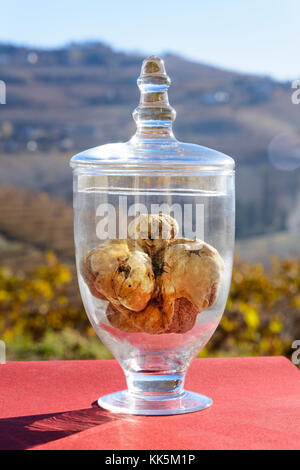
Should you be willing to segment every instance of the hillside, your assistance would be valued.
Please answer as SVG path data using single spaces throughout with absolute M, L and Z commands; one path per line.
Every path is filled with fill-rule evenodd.
M 136 81 L 142 60 L 139 56 L 116 51 L 101 43 L 74 44 L 54 50 L 33 49 L 6 44 L 0 45 L 0 79 L 5 81 L 7 90 L 6 105 L 0 106 L 0 182 L 44 191 L 71 199 L 71 175 L 67 162 L 70 155 L 85 148 L 111 141 L 127 140 L 134 133 L 134 124 L 131 118 L 131 112 L 138 104 L 138 92 Z M 271 166 L 268 160 L 267 148 L 272 138 L 282 132 L 300 133 L 299 107 L 292 104 L 290 84 L 277 82 L 269 78 L 242 74 L 192 62 L 174 55 L 166 55 L 165 60 L 167 70 L 172 79 L 170 91 L 170 101 L 177 111 L 175 126 L 176 136 L 181 140 L 194 142 L 216 148 L 235 157 L 237 164 L 237 237 L 244 237 L 279 231 L 287 228 L 287 220 L 294 207 L 300 180 L 299 170 L 292 173 L 278 171 Z
M 6 135 L 2 135 L 0 151 L 25 151 L 28 141 L 35 141 L 41 150 L 73 148 L 77 150 L 107 142 L 128 139 L 135 129 L 130 114 L 138 102 L 138 91 L 136 81 L 143 58 L 119 53 L 100 43 L 86 43 L 50 51 L 21 48 L 0 44 L 0 77 L 7 84 L 7 103 L 0 116 L 0 123 L 6 122 Z M 269 78 L 239 74 L 188 61 L 180 57 L 168 55 L 165 59 L 167 70 L 172 79 L 170 91 L 170 100 L 177 110 L 176 133 L 181 140 L 189 140 L 220 149 L 235 156 L 239 162 L 254 164 L 262 162 L 266 156 L 266 146 L 274 135 L 285 130 L 300 129 L 298 109 L 291 104 L 289 84 L 278 83 Z
M 38 193 L 21 188 L 17 189 L 11 186 L 2 186 L 0 190 L 0 205 L 1 209 L 0 218 L 1 234 L 8 239 L 25 243 L 36 250 L 51 250 L 58 254 L 62 260 L 74 260 L 73 228 L 73 212 L 71 204 L 57 197 L 51 197 L 46 193 Z

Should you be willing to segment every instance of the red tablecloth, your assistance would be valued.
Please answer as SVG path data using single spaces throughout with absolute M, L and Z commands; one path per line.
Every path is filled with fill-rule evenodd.
M 186 388 L 213 397 L 214 405 L 205 411 L 176 416 L 149 417 L 112 414 L 97 407 L 93 402 L 101 395 L 123 389 L 125 382 L 122 371 L 115 361 L 60 361 L 38 362 L 10 362 L 0 366 L 0 449 L 7 449 L 149 449 L 153 450 L 202 449 L 300 449 L 300 371 L 286 359 L 281 357 L 259 358 L 197 359 L 192 364 L 187 377 Z

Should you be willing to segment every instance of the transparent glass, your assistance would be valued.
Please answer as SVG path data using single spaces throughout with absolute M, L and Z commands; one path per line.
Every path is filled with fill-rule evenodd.
M 171 131 L 175 113 L 167 101 L 167 90 L 170 83 L 160 59 L 151 57 L 144 62 L 138 83 L 142 93 L 140 105 L 134 113 L 138 132 L 129 142 L 98 147 L 76 155 L 71 162 L 74 172 L 74 225 L 77 269 L 81 295 L 89 319 L 98 336 L 118 360 L 126 376 L 127 390 L 102 397 L 98 400 L 99 405 L 114 412 L 149 415 L 174 414 L 196 411 L 212 405 L 212 400 L 200 394 L 183 390 L 185 375 L 190 363 L 207 343 L 217 327 L 224 310 L 230 286 L 234 243 L 234 161 L 226 155 L 200 146 L 178 142 Z M 145 234 L 145 226 L 136 224 L 141 218 L 151 222 L 151 231 Z

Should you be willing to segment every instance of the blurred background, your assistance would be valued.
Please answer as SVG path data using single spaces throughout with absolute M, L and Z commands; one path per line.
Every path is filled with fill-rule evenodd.
M 68 162 L 72 155 L 86 148 L 106 143 L 128 140 L 135 131 L 131 114 L 139 99 L 136 81 L 143 58 L 150 54 L 161 55 L 173 82 L 168 96 L 178 115 L 174 128 L 177 138 L 218 149 L 234 157 L 237 165 L 237 189 L 236 258 L 230 295 L 224 317 L 216 333 L 200 355 L 205 356 L 270 355 L 281 354 L 291 357 L 293 340 L 300 339 L 300 106 L 299 24 L 300 4 L 297 0 L 196 1 L 153 1 L 147 4 L 136 1 L 54 0 L 50 2 L 12 0 L 1 7 L 0 56 L 0 339 L 6 342 L 7 360 L 106 358 L 111 356 L 95 336 L 83 310 L 78 290 L 74 262 L 72 196 L 72 177 Z

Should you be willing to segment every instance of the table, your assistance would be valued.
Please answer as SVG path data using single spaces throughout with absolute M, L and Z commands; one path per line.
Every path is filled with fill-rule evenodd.
M 21 362 L 10 362 L 0 366 L 0 449 L 7 449 L 138 449 L 164 450 L 225 449 L 300 449 L 300 372 L 288 359 L 281 357 L 263 357 L 259 358 L 225 358 L 197 359 L 193 362 L 187 375 L 186 388 L 213 397 L 214 403 L 211 408 L 199 412 L 175 416 L 149 417 L 112 414 L 99 408 L 95 402 L 101 395 L 125 388 L 124 376 L 117 362 L 108 360 Z

